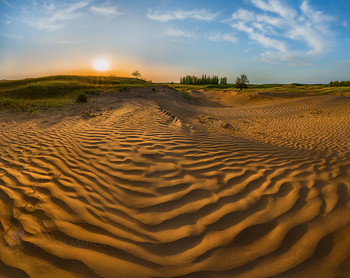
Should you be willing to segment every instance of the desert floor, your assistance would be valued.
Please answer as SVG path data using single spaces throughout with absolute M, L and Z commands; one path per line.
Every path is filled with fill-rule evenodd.
M 193 100 L 187 100 L 174 90 L 164 86 L 154 89 L 134 89 L 125 93 L 95 95 L 87 104 L 71 104 L 60 109 L 29 113 L 0 111 L 0 277 L 271 277 L 350 277 L 350 98 L 337 96 L 308 97 L 275 93 L 192 92 Z

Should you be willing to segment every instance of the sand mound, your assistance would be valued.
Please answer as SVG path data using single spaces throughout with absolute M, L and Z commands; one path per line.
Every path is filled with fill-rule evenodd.
M 90 103 L 65 108 L 61 111 L 47 112 L 29 117 L 3 112 L 0 133 L 0 277 L 265 277 L 277 275 L 285 277 L 346 277 L 350 275 L 350 213 L 349 194 L 350 182 L 349 123 L 349 100 L 335 97 L 293 99 L 244 107 L 225 108 L 194 106 L 185 102 L 179 94 L 168 88 L 158 88 L 156 92 L 146 89 L 135 90 L 124 95 L 99 97 Z M 259 134 L 265 129 L 270 132 L 264 135 Z M 284 136 L 285 129 L 290 129 L 289 135 Z M 253 124 L 258 118 L 261 122 Z

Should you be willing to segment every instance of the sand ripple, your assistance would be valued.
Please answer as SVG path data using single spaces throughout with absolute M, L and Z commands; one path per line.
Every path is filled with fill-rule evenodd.
M 68 117 L 54 125 L 45 126 L 34 120 L 1 123 L 0 142 L 0 277 L 265 277 L 279 275 L 286 277 L 329 277 L 350 275 L 350 206 L 349 202 L 350 174 L 350 160 L 348 155 L 339 156 L 326 151 L 267 144 L 231 136 L 195 130 L 184 124 L 175 116 L 151 102 L 136 101 L 124 104 L 121 108 L 95 118 Z

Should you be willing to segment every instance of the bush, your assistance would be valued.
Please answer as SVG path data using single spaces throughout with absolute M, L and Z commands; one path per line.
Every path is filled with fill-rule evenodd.
M 129 91 L 129 88 L 125 86 L 125 87 L 120 88 L 119 91 L 121 92 L 125 92 Z
M 82 93 L 78 95 L 76 99 L 77 102 L 87 102 L 88 100 L 88 95 L 86 93 Z
M 350 86 L 350 81 L 331 81 L 329 84 L 330 87 L 343 87 Z

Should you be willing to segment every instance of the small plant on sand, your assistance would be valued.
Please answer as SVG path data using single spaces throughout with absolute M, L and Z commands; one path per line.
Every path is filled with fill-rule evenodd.
M 121 92 L 125 92 L 129 91 L 129 88 L 125 86 L 126 87 L 122 87 L 118 90 Z
M 88 100 L 88 95 L 86 93 L 82 93 L 78 95 L 76 99 L 77 102 L 81 102 L 81 103 L 89 101 Z

